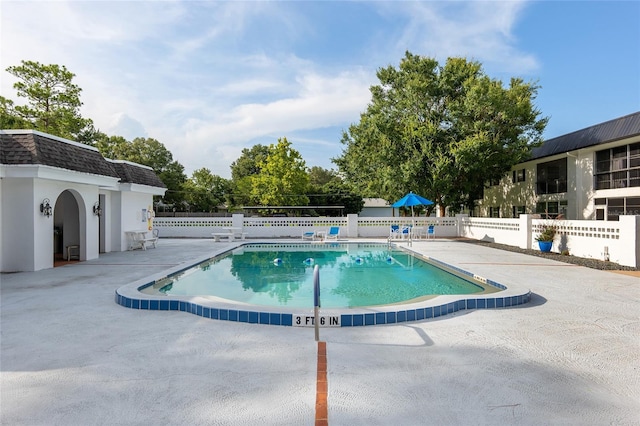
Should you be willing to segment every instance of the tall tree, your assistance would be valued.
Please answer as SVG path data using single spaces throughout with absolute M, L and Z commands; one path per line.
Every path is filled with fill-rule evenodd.
M 187 178 L 182 165 L 173 159 L 171 152 L 160 142 L 152 138 L 135 138 L 131 143 L 120 136 L 108 136 L 102 133 L 97 139 L 95 144 L 103 156 L 107 158 L 130 161 L 151 167 L 158 176 L 167 187 L 167 191 L 163 198 L 165 203 L 182 206 L 186 196 L 183 186 Z
M 407 52 L 398 69 L 391 66 L 378 70 L 379 85 L 371 87 L 372 101 L 357 123 L 343 133 L 342 142 L 345 146 L 342 156 L 333 160 L 349 182 L 362 189 L 365 196 L 381 197 L 394 201 L 410 190 L 436 201 L 444 212 L 445 207 L 459 208 L 462 203 L 471 207 L 476 199 L 481 198 L 484 182 L 502 177 L 514 165 L 526 159 L 532 147 L 542 142 L 542 133 L 549 119 L 541 117 L 533 103 L 539 86 L 512 77 L 509 87 L 504 87 L 501 81 L 487 77 L 479 63 L 460 58 L 449 58 L 443 67 L 434 59 L 418 56 Z
M 116 159 L 127 159 L 128 151 L 127 152 L 129 142 L 123 136 L 109 136 L 101 132 L 99 132 L 94 143 L 95 146 L 105 158 Z
M 92 120 L 83 118 L 80 114 L 81 103 L 80 98 L 81 88 L 72 82 L 75 75 L 68 71 L 66 67 L 53 64 L 46 65 L 33 61 L 22 61 L 21 65 L 8 67 L 7 71 L 19 80 L 12 86 L 17 90 L 17 96 L 26 98 L 27 105 L 17 105 L 13 108 L 20 118 L 29 122 L 34 129 L 73 140 L 86 139 L 88 134 L 88 129 L 93 127 Z
M 225 194 L 229 191 L 230 187 L 229 181 L 217 175 L 213 175 L 209 169 L 204 168 L 193 171 L 191 178 L 186 181 L 184 187 L 186 194 L 186 199 L 191 207 L 191 211 L 211 212 L 217 211 L 219 206 L 225 201 Z
M 11 100 L 0 96 L 0 129 L 29 129 L 33 128 L 33 124 L 27 120 L 21 117 L 19 113 L 15 109 L 14 102 Z
M 318 166 L 314 166 L 309 169 L 309 181 L 310 185 L 322 186 L 335 179 L 340 179 L 336 171 L 327 169 Z
M 269 151 L 269 147 L 261 144 L 257 144 L 250 148 L 244 148 L 239 158 L 231 164 L 231 193 L 227 198 L 229 205 L 233 206 L 250 205 L 260 204 L 258 198 L 251 195 L 252 177 L 260 173 L 261 169 L 261 165 L 267 158 Z
M 322 205 L 331 206 L 344 206 L 343 212 L 346 214 L 358 214 L 364 206 L 364 202 L 363 197 L 351 188 L 351 186 L 342 181 L 339 177 L 330 181 L 323 185 L 321 189 L 323 194 Z M 336 213 L 335 209 L 323 211 L 319 209 L 318 213 L 322 215 L 331 215 Z
M 269 146 L 267 158 L 259 164 L 261 172 L 252 176 L 252 195 L 258 199 L 260 204 L 273 206 L 282 205 L 302 206 L 308 204 L 309 198 L 305 195 L 309 179 L 306 169 L 306 165 L 299 152 L 293 148 L 286 138 L 280 138 L 277 144 Z
M 239 158 L 231 164 L 231 176 L 233 180 L 240 179 L 244 177 L 259 174 L 261 170 L 261 164 L 265 161 L 269 153 L 269 147 L 261 144 L 257 144 L 252 147 L 243 149 Z

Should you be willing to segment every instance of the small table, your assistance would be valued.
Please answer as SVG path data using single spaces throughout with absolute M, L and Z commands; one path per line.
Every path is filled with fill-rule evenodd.
M 417 227 L 413 227 L 411 231 L 413 235 L 413 238 L 418 239 L 426 238 L 426 228 L 421 226 L 415 226 Z
M 70 261 L 72 256 L 77 258 L 79 261 L 80 257 L 79 250 L 79 245 L 68 245 L 67 247 L 66 245 L 67 253 L 67 261 Z

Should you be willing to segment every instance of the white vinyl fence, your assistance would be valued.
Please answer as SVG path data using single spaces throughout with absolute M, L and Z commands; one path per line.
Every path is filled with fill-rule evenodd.
M 423 230 L 430 225 L 434 225 L 436 238 L 455 238 L 460 237 L 494 242 L 524 248 L 538 249 L 535 239 L 544 225 L 554 225 L 558 231 L 552 250 L 559 253 L 566 252 L 576 256 L 611 261 L 622 265 L 636 267 L 640 266 L 640 216 L 620 216 L 620 221 L 579 221 L 534 219 L 532 215 L 521 215 L 518 219 L 473 218 L 462 215 L 455 217 L 359 217 L 355 214 L 344 217 L 326 217 L 312 218 L 276 217 L 272 218 L 246 217 L 241 214 L 235 214 L 231 217 L 158 217 L 154 219 L 154 228 L 158 229 L 161 238 L 212 238 L 211 233 L 224 232 L 224 228 L 241 228 L 248 238 L 299 238 L 307 231 L 326 231 L 333 226 L 340 227 L 340 238 L 388 238 L 391 225 L 410 225 Z

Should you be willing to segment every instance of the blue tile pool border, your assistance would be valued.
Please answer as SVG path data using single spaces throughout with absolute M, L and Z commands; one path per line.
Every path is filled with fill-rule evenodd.
M 505 285 L 479 276 L 460 268 L 432 258 L 412 250 L 408 250 L 418 257 L 435 264 L 441 268 L 455 274 L 493 286 L 502 291 L 474 296 L 470 295 L 455 295 L 441 296 L 419 303 L 369 308 L 344 308 L 351 313 L 336 313 L 340 309 L 331 309 L 331 315 L 340 317 L 340 327 L 353 327 L 392 324 L 430 320 L 465 310 L 492 309 L 508 308 L 528 303 L 531 299 L 531 292 L 526 289 L 517 294 L 512 290 L 504 294 L 508 289 Z M 293 326 L 294 317 L 301 315 L 309 315 L 308 310 L 302 309 L 298 312 L 273 312 L 279 308 L 262 307 L 248 308 L 245 304 L 231 307 L 223 303 L 218 306 L 210 300 L 203 303 L 173 299 L 168 300 L 165 296 L 156 296 L 140 293 L 139 290 L 150 286 L 163 279 L 184 271 L 200 263 L 196 261 L 193 265 L 183 266 L 160 279 L 136 285 L 136 292 L 121 291 L 130 286 L 124 286 L 115 291 L 115 303 L 127 308 L 142 310 L 177 311 L 190 313 L 201 317 L 218 320 L 256 324 L 286 326 Z M 445 303 L 437 304 L 439 299 L 447 298 Z

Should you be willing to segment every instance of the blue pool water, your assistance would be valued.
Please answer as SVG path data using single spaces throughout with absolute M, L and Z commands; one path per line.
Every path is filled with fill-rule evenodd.
M 321 306 L 325 308 L 376 306 L 416 300 L 430 296 L 450 294 L 471 294 L 483 292 L 484 288 L 432 265 L 408 252 L 381 244 L 337 244 L 249 244 L 205 262 L 154 284 L 152 288 L 164 294 L 194 296 L 213 296 L 233 301 L 256 305 L 302 307 L 313 307 L 313 271 L 316 264 L 320 267 Z

